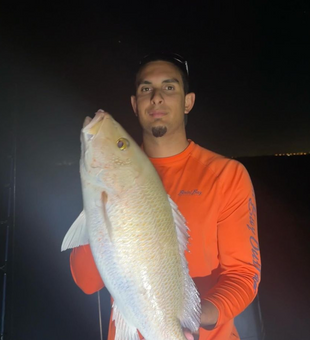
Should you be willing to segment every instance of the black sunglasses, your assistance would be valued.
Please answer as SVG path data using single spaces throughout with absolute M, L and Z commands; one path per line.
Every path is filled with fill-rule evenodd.
M 162 60 L 170 62 L 177 66 L 178 68 L 182 70 L 185 75 L 189 76 L 189 72 L 188 65 L 187 61 L 180 55 L 175 53 L 159 52 L 155 53 L 152 53 L 145 56 L 140 60 L 139 64 L 139 68 L 140 68 L 144 65 L 152 61 Z

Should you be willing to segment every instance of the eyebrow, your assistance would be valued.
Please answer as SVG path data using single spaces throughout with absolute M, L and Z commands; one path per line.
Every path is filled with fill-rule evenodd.
M 178 83 L 178 84 L 180 83 L 178 79 L 174 78 L 170 78 L 172 79 L 166 79 L 161 82 L 164 83 Z M 152 82 L 145 80 L 138 82 L 137 86 L 139 86 L 143 84 L 144 85 L 151 85 L 152 83 Z

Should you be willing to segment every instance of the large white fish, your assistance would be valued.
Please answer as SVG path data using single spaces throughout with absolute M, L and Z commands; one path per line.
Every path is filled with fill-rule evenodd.
M 157 172 L 145 154 L 123 128 L 107 113 L 99 110 L 93 119 L 86 117 L 81 134 L 82 150 L 80 164 L 84 209 L 65 236 L 61 249 L 64 250 L 89 243 L 99 272 L 106 286 L 114 300 L 113 313 L 116 329 L 116 340 L 139 340 L 137 328 L 146 340 L 185 340 L 182 327 L 195 331 L 199 328 L 200 318 L 200 299 L 195 286 L 189 275 L 184 252 L 186 248 L 188 235 L 184 219 L 165 191 Z

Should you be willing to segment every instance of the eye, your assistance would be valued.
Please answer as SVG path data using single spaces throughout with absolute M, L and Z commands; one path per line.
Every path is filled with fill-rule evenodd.
M 116 143 L 118 148 L 122 151 L 126 149 L 127 149 L 127 148 L 129 145 L 129 141 L 127 139 L 123 138 L 119 138 Z
M 149 92 L 151 89 L 148 87 L 144 87 L 140 89 L 142 90 L 140 91 L 145 92 Z
M 167 90 L 174 90 L 174 86 L 170 85 L 168 85 L 164 88 Z

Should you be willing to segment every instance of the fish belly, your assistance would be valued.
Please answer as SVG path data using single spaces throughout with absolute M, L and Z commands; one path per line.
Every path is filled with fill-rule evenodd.
M 123 318 L 129 325 L 138 329 L 147 340 L 184 339 L 179 320 L 183 308 L 184 284 L 184 271 L 182 267 L 174 222 L 172 216 L 170 205 L 165 192 L 161 194 L 153 195 L 151 200 L 147 195 L 132 195 L 126 200 L 123 196 L 122 201 L 113 202 L 107 207 L 108 225 L 113 228 L 109 231 L 101 229 L 100 222 L 90 233 L 90 242 L 96 263 L 99 271 L 107 288 L 111 294 L 118 309 Z M 106 221 L 102 221 L 102 225 L 107 225 Z

